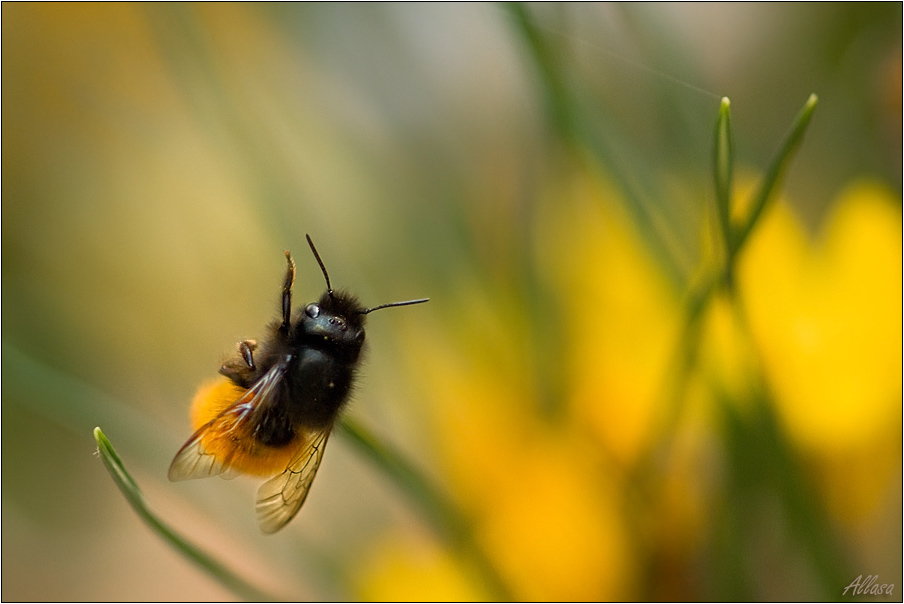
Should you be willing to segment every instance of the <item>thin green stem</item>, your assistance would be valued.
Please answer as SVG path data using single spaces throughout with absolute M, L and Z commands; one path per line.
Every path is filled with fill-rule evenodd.
M 722 97 L 714 138 L 714 173 L 716 205 L 719 222 L 727 257 L 731 257 L 732 233 L 730 221 L 733 168 L 734 161 L 731 138 L 730 109 L 730 100 L 726 97 Z
M 796 117 L 791 129 L 782 144 L 778 153 L 772 162 L 754 198 L 750 212 L 745 220 L 733 231 L 732 242 L 733 253 L 730 262 L 746 241 L 768 203 L 773 198 L 773 194 L 799 146 L 810 122 L 818 102 L 818 97 L 812 93 Z
M 695 363 L 700 342 L 700 322 L 714 296 L 724 288 L 731 294 L 737 255 L 766 206 L 773 197 L 781 177 L 802 140 L 817 103 L 817 95 L 811 94 L 793 124 L 756 195 L 752 210 L 740 227 L 732 228 L 730 220 L 731 186 L 733 167 L 733 157 L 731 145 L 729 102 L 727 98 L 723 98 L 716 124 L 714 140 L 714 161 L 713 170 L 720 224 L 727 251 L 722 265 L 701 281 L 690 291 L 685 304 L 684 325 L 675 350 L 671 386 L 666 392 L 670 392 L 669 412 L 662 428 L 664 447 L 669 447 L 669 435 L 680 419 L 684 398 L 683 393 Z
M 543 89 L 546 94 L 547 109 L 553 123 L 562 139 L 573 144 L 575 139 L 573 107 L 566 84 L 563 79 L 563 70 L 559 68 L 560 59 L 557 55 L 553 46 L 541 33 L 530 16 L 524 2 L 505 2 L 503 4 L 515 18 L 515 23 L 523 36 L 537 67 Z
M 133 509 L 146 524 L 167 543 L 204 570 L 219 582 L 244 600 L 253 601 L 277 601 L 272 595 L 260 590 L 239 577 L 224 565 L 177 533 L 156 516 L 147 506 L 137 484 L 127 470 L 110 442 L 98 426 L 94 431 L 94 435 L 100 456 L 114 481 Z
M 644 179 L 632 178 L 626 164 L 624 139 L 619 139 L 614 125 L 598 112 L 594 101 L 585 101 L 585 96 L 568 77 L 568 63 L 564 61 L 558 45 L 537 25 L 525 3 L 507 2 L 502 4 L 511 14 L 514 28 L 524 41 L 536 72 L 539 87 L 543 95 L 552 128 L 565 150 L 573 152 L 572 159 L 580 159 L 583 150 L 588 151 L 606 170 L 606 176 L 612 178 L 626 200 L 625 207 L 647 243 L 655 250 L 656 257 L 672 283 L 677 285 L 683 283 L 683 272 L 675 258 L 674 250 L 670 249 L 660 226 L 638 183 Z

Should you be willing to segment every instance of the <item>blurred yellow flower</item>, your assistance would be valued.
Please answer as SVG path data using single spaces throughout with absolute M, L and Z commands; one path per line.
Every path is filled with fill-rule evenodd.
M 621 496 L 615 484 L 588 461 L 593 456 L 581 454 L 578 448 L 564 439 L 539 435 L 531 447 L 522 452 L 520 462 L 512 468 L 507 481 L 493 487 L 495 498 L 479 526 L 489 552 L 519 599 L 572 601 L 621 598 L 631 591 L 633 580 L 630 570 L 633 562 L 624 527 L 626 521 L 619 512 Z
M 777 205 L 762 220 L 740 262 L 739 283 L 758 347 L 762 352 L 767 378 L 775 394 L 788 433 L 803 447 L 818 451 L 849 450 L 869 442 L 887 432 L 891 423 L 900 434 L 900 407 L 902 384 L 902 243 L 900 203 L 888 192 L 875 184 L 859 183 L 849 188 L 836 203 L 819 240 L 811 242 L 786 205 Z
M 561 295 L 560 302 L 564 310 L 561 322 L 566 338 L 567 380 L 571 387 L 569 404 L 574 413 L 574 420 L 587 426 L 607 452 L 623 465 L 631 466 L 651 445 L 664 409 L 663 391 L 679 334 L 680 312 L 676 299 L 624 210 L 619 195 L 603 181 L 589 177 L 575 181 L 571 199 L 549 204 L 551 215 L 545 219 L 545 239 L 540 257 L 555 259 L 545 265 L 549 280 Z
M 462 568 L 452 555 L 433 542 L 422 538 L 413 537 L 403 538 L 397 535 L 390 535 L 379 541 L 376 546 L 362 562 L 356 582 L 358 598 L 363 601 L 395 601 L 414 602 L 437 601 L 480 601 L 488 599 L 488 595 L 478 589 L 479 583 Z
M 515 598 L 530 600 L 577 600 L 614 598 L 629 592 L 632 576 L 628 542 L 620 512 L 620 496 L 611 479 L 602 474 L 592 455 L 565 428 L 551 426 L 535 415 L 537 408 L 533 395 L 526 389 L 527 375 L 507 374 L 504 360 L 498 366 L 482 362 L 479 346 L 458 349 L 435 345 L 418 356 L 433 408 L 437 443 L 458 501 L 472 515 L 476 536 Z M 458 341 L 480 342 L 488 331 L 481 329 Z M 513 345 L 509 352 L 495 351 L 511 361 L 521 356 Z
M 798 446 L 825 465 L 832 478 L 825 480 L 831 504 L 842 517 L 867 513 L 883 494 L 875 485 L 886 484 L 891 471 L 900 470 L 902 367 L 902 240 L 900 199 L 871 181 L 852 184 L 836 201 L 819 238 L 811 240 L 785 204 L 777 204 L 762 219 L 740 260 L 738 281 L 769 386 L 773 393 L 785 430 Z

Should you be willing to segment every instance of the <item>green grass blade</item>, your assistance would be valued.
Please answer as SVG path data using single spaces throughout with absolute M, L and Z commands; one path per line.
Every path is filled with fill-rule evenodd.
M 733 170 L 734 161 L 731 141 L 730 102 L 727 97 L 722 97 L 719 113 L 716 124 L 714 140 L 714 176 L 717 212 L 721 231 L 726 249 L 726 258 L 731 258 L 732 235 L 730 217 Z
M 749 215 L 744 221 L 734 232 L 732 249 L 737 252 L 743 245 L 765 208 L 798 147 L 799 147 L 819 100 L 815 94 L 811 94 L 806 103 L 796 117 L 791 129 L 771 165 L 761 185 L 754 198 Z
M 566 70 L 568 63 L 561 49 L 549 35 L 545 35 L 532 16 L 527 4 L 519 2 L 506 2 L 501 5 L 511 16 L 512 28 L 522 39 L 535 72 L 551 126 L 565 148 L 586 149 L 606 170 L 625 197 L 625 206 L 645 240 L 653 249 L 663 269 L 672 283 L 678 285 L 684 282 L 682 271 L 676 263 L 673 250 L 669 249 L 647 202 L 636 184 L 637 179 L 631 179 L 624 160 L 618 160 L 625 155 L 623 145 L 624 139 L 617 136 L 613 127 L 596 105 L 588 105 L 581 101 L 581 96 L 570 86 Z
M 133 509 L 144 522 L 167 543 L 173 547 L 191 561 L 206 571 L 214 578 L 241 598 L 250 601 L 276 601 L 274 597 L 256 588 L 236 575 L 222 564 L 178 534 L 149 510 L 137 485 L 127 470 L 110 442 L 98 426 L 94 431 L 94 435 L 100 456 L 114 481 Z
M 537 68 L 541 83 L 541 87 L 545 93 L 548 112 L 555 127 L 562 139 L 569 143 L 575 143 L 574 121 L 572 113 L 573 108 L 560 66 L 561 59 L 557 56 L 556 49 L 541 33 L 533 21 L 525 4 L 521 2 L 506 2 L 501 5 L 507 9 L 514 18 L 514 23 L 526 42 L 530 54 Z

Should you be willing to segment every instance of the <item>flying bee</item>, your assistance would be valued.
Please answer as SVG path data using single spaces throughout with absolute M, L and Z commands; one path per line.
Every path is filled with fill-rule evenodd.
M 364 308 L 352 294 L 333 291 L 328 273 L 310 237 L 305 236 L 326 281 L 327 289 L 318 302 L 309 304 L 292 315 L 291 297 L 296 268 L 290 254 L 286 252 L 287 268 L 282 289 L 282 318 L 269 324 L 267 338 L 259 344 L 253 340 L 239 341 L 235 356 L 226 361 L 218 371 L 225 378 L 201 387 L 193 400 L 191 415 L 194 433 L 176 455 L 168 471 L 168 478 L 173 481 L 239 473 L 271 477 L 258 490 L 256 508 L 261 532 L 272 533 L 283 527 L 298 513 L 306 498 L 321 461 L 334 422 L 349 396 L 365 339 L 364 323 L 366 315 L 381 308 L 427 303 L 426 298 Z

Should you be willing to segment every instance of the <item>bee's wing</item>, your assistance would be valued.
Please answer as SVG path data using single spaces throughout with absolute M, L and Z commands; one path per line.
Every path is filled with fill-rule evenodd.
M 322 429 L 310 432 L 303 445 L 282 473 L 269 480 L 259 488 L 256 506 L 260 529 L 265 533 L 273 533 L 280 529 L 295 516 L 303 504 L 322 460 L 326 444 L 331 431 L 332 424 Z
M 282 379 L 286 369 L 286 363 L 277 363 L 247 390 L 237 401 L 195 432 L 176 455 L 168 471 L 168 478 L 173 481 L 222 475 L 230 469 L 232 461 L 240 452 L 239 447 L 241 442 L 246 442 L 252 431 L 251 420 L 253 410 L 272 396 L 275 388 Z

